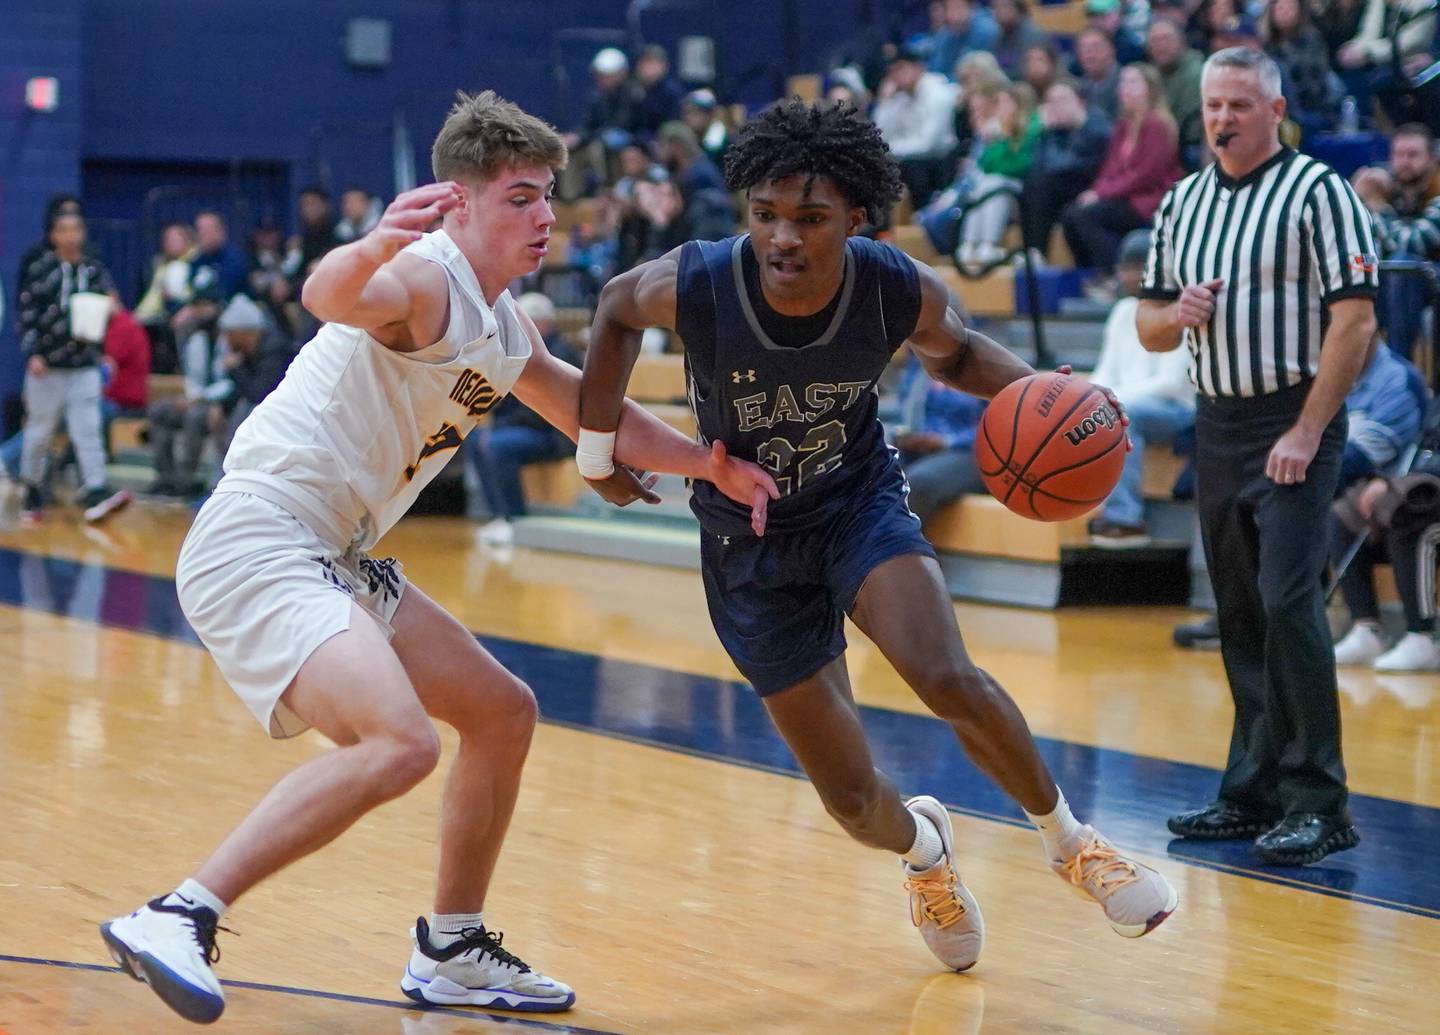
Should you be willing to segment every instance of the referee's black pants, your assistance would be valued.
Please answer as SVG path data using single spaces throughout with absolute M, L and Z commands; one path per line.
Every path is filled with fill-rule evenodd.
M 1342 754 L 1338 695 L 1332 642 L 1326 618 L 1323 581 L 1327 558 L 1329 510 L 1338 482 L 1347 424 L 1343 409 L 1327 428 L 1303 483 L 1282 486 L 1265 477 L 1265 466 L 1270 449 L 1299 416 L 1309 385 L 1303 385 L 1259 398 L 1200 399 L 1197 408 L 1197 495 L 1203 542 L 1216 599 L 1222 653 L 1235 708 L 1232 738 L 1219 798 L 1249 811 L 1272 817 L 1300 813 L 1345 815 L 1348 795 Z

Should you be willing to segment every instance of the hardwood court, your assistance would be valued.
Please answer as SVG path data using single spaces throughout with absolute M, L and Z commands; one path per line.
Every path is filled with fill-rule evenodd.
M 424 1013 L 404 1008 L 397 987 L 413 917 L 428 910 L 440 774 L 239 903 L 226 922 L 219 973 L 232 985 L 223 1027 L 236 1032 L 434 1034 L 473 1031 L 928 1033 L 1015 1032 L 1434 1032 L 1433 977 L 1440 969 L 1440 780 L 1433 747 L 1440 728 L 1440 678 L 1344 673 L 1346 745 L 1364 845 L 1312 870 L 1264 871 L 1242 850 L 1171 849 L 1162 824 L 1168 808 L 1211 790 L 1231 721 L 1218 655 L 1173 651 L 1168 631 L 1181 612 L 1105 610 L 1053 614 L 959 606 L 972 651 L 1018 698 L 1077 810 L 1164 870 L 1181 892 L 1181 910 L 1150 938 L 1124 941 L 1041 864 L 1038 839 L 977 775 L 858 633 L 851 668 L 881 760 L 906 793 L 932 792 L 954 806 L 964 875 L 985 909 L 990 938 L 979 967 L 966 976 L 941 973 L 910 927 L 896 860 L 851 844 L 830 822 L 729 667 L 708 626 L 698 575 L 516 550 L 503 556 L 474 545 L 472 525 L 447 519 L 409 519 L 385 542 L 409 573 L 533 683 L 545 712 L 487 918 L 521 954 L 575 986 L 580 1001 L 570 1014 L 512 1021 L 473 1011 Z M 113 971 L 94 925 L 175 884 L 280 774 L 324 747 L 317 735 L 270 744 L 177 619 L 169 578 L 189 511 L 139 505 L 102 530 L 82 530 L 58 513 L 42 529 L 0 531 L 0 1032 L 188 1032 L 146 989 Z

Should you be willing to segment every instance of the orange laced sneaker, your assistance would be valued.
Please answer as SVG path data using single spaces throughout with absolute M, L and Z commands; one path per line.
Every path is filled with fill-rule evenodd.
M 1064 862 L 1051 862 L 1052 869 L 1101 906 L 1112 928 L 1122 936 L 1136 938 L 1152 931 L 1176 909 L 1179 895 L 1165 877 L 1156 870 L 1126 857 L 1111 843 L 1089 826 L 1081 826 L 1082 847 L 1074 857 Z
M 906 876 L 905 887 L 909 895 L 912 923 L 917 927 L 930 950 L 944 965 L 956 971 L 966 971 L 977 963 L 984 941 L 984 923 L 977 902 L 960 880 L 954 865 L 953 830 L 948 812 L 934 797 L 918 796 L 905 803 L 912 811 L 931 820 L 939 832 L 943 847 L 943 856 L 936 865 L 924 870 L 917 870 L 902 860 L 901 864 Z

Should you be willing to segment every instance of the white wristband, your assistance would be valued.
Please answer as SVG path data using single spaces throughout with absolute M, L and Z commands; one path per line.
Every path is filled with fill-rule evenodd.
M 616 437 L 616 432 L 598 432 L 580 428 L 578 437 L 576 459 L 577 467 L 584 478 L 592 480 L 601 480 L 609 477 L 614 471 L 614 449 Z

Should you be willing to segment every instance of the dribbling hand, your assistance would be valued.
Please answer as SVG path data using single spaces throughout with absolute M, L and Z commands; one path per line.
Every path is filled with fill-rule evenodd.
M 1130 421 L 1128 414 L 1118 397 L 1110 388 L 1091 382 L 1093 388 L 1101 392 L 1116 414 L 1122 428 L 1128 428 Z M 1069 375 L 1073 374 L 1073 366 L 1066 364 L 1057 368 L 1057 373 Z M 1135 447 L 1127 432 L 1125 439 L 1126 453 L 1132 452 Z
M 458 204 L 462 197 L 460 187 L 451 180 L 416 188 L 399 194 L 386 209 L 380 221 L 360 242 L 360 248 L 365 257 L 379 266 L 392 259 L 402 249 L 420 238 L 438 218 Z
M 1211 320 L 1215 311 L 1217 295 L 1224 285 L 1223 279 L 1215 279 L 1203 283 L 1187 286 L 1182 292 L 1177 302 L 1177 311 L 1178 321 L 1182 327 L 1202 327 Z

